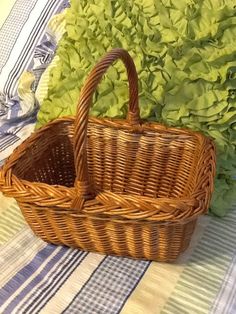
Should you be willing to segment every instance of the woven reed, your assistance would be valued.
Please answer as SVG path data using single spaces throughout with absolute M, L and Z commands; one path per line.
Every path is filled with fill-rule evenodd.
M 212 140 L 199 133 L 183 129 L 169 128 L 157 123 L 149 123 L 141 121 L 139 116 L 137 75 L 133 61 L 124 49 L 113 49 L 95 67 L 88 77 L 81 92 L 76 118 L 68 117 L 55 120 L 34 133 L 14 151 L 1 170 L 0 175 L 0 188 L 4 194 L 16 199 L 28 223 L 36 234 L 47 242 L 81 248 L 90 251 L 162 261 L 173 261 L 188 247 L 198 216 L 207 212 L 213 189 L 213 182 L 215 171 L 215 149 Z M 88 118 L 90 104 L 97 85 L 109 66 L 118 58 L 122 59 L 127 69 L 129 84 L 129 111 L 127 120 L 117 120 Z

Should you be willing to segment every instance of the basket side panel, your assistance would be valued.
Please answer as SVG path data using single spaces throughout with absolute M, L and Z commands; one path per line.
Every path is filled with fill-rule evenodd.
M 35 234 L 45 241 L 55 244 L 60 244 L 81 249 L 92 252 L 98 252 L 104 254 L 123 256 L 128 256 L 134 258 L 145 259 L 157 261 L 170 262 L 175 260 L 189 245 L 196 222 L 196 218 L 184 223 L 162 224 L 155 223 L 120 221 L 105 219 L 99 219 L 92 217 L 87 217 L 65 211 L 46 208 L 45 209 L 32 207 L 26 204 L 19 204 L 25 218 Z
M 120 129 L 116 129 L 94 124 L 90 124 L 88 131 L 88 162 L 91 181 L 97 191 L 108 190 L 117 193 L 126 193 L 139 195 L 143 195 L 155 198 L 160 197 L 171 197 L 176 198 L 190 195 L 194 187 L 195 180 L 200 150 L 200 144 L 196 137 L 188 135 L 177 136 L 171 133 L 161 134 L 157 132 L 147 132 L 143 134 L 130 133 Z

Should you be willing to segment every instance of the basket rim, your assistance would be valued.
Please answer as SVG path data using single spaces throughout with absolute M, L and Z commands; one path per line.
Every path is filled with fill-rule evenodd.
M 89 123 L 92 123 L 112 128 L 117 129 L 129 130 L 131 133 L 138 132 L 141 134 L 145 131 L 163 132 L 164 135 L 168 130 L 168 133 L 172 133 L 177 136 L 180 135 L 190 135 L 197 138 L 206 140 L 211 141 L 214 146 L 214 137 L 204 135 L 200 130 L 195 130 L 185 127 L 180 127 L 170 126 L 166 124 L 154 121 L 142 120 L 140 125 L 131 125 L 127 119 L 115 118 L 108 118 L 89 116 Z M 34 131 L 23 143 L 36 136 L 36 134 L 43 132 L 44 130 L 52 127 L 57 124 L 62 123 L 75 123 L 76 116 L 70 115 L 68 116 L 60 117 L 49 122 L 39 128 L 34 130 Z
M 185 224 L 193 220 L 198 219 L 198 217 L 204 214 L 202 211 L 196 211 L 191 214 L 193 215 L 187 215 L 181 218 L 169 219 L 158 220 L 156 219 L 148 220 L 150 219 L 140 219 L 128 218 L 123 216 L 100 215 L 90 214 L 82 212 L 77 211 L 79 210 L 69 209 L 60 209 L 54 206 L 50 207 L 46 207 L 46 210 L 51 211 L 57 211 L 56 215 L 68 215 L 74 217 L 82 218 L 86 218 L 94 220 L 105 221 L 110 221 L 127 224 L 133 223 L 137 224 L 141 224 L 154 225 L 158 224 L 158 226 L 163 226 L 180 224 Z M 34 206 L 34 210 L 42 210 L 42 206 Z M 23 210 L 21 211 L 25 212 L 26 208 L 31 205 L 24 204 L 23 206 Z M 21 203 L 19 206 L 21 207 Z
M 73 199 L 76 197 L 76 191 L 75 187 L 67 187 L 60 185 L 52 185 L 40 182 L 33 182 L 17 178 L 12 172 L 12 167 L 18 162 L 19 158 L 27 153 L 27 149 L 36 142 L 39 137 L 41 137 L 45 130 L 47 130 L 60 123 L 66 123 L 73 124 L 75 117 L 71 116 L 60 118 L 50 122 L 34 132 L 33 134 L 17 147 L 0 170 L 0 188 L 6 195 L 14 197 L 21 202 L 21 200 L 25 203 L 32 202 L 36 205 L 44 206 L 50 206 L 51 203 L 59 208 L 69 208 Z M 175 128 L 152 122 L 145 122 L 140 126 L 131 126 L 126 120 L 116 119 L 103 119 L 90 117 L 88 122 L 97 124 L 104 126 L 121 129 L 126 129 L 132 132 L 136 132 L 141 133 L 145 131 L 163 132 L 163 135 L 167 131 L 175 135 L 195 137 L 201 144 L 208 143 L 214 151 L 214 144 L 212 140 L 199 132 L 182 128 Z M 169 201 L 179 201 L 179 205 L 186 201 L 186 199 L 169 198 Z M 189 195 L 190 202 L 197 198 L 193 189 L 193 193 Z M 215 161 L 212 153 L 210 162 L 214 163 Z M 170 206 L 169 202 L 163 205 Z M 214 177 L 214 172 L 210 174 Z M 106 191 L 103 193 L 107 197 Z M 115 196 L 120 194 L 114 193 Z M 194 214 L 196 210 L 191 213 Z M 186 211 L 190 214 L 189 210 Z
M 141 134 L 145 131 L 149 131 L 153 130 L 157 133 L 161 131 L 165 134 L 164 131 L 169 131 L 175 133 L 176 136 L 188 134 L 190 136 L 197 138 L 199 141 L 202 140 L 210 142 L 215 149 L 215 145 L 211 137 L 207 137 L 199 131 L 195 131 L 187 128 L 180 128 L 170 127 L 166 125 L 158 123 L 152 122 L 146 122 L 145 120 L 141 127 L 137 126 L 131 126 L 127 120 L 106 118 L 89 117 L 89 122 L 104 126 L 120 129 L 121 128 L 125 130 L 130 130 L 131 133 L 138 132 Z M 67 116 L 58 118 L 53 120 L 36 130 L 17 147 L 13 151 L 11 155 L 7 158 L 4 164 L 0 169 L 0 187 L 2 186 L 1 181 L 6 174 L 18 161 L 22 156 L 26 154 L 28 149 L 33 145 L 44 131 L 49 129 L 60 123 L 65 123 L 67 122 L 71 124 L 75 123 L 75 117 L 71 115 L 72 116 Z M 48 186 L 58 188 L 64 188 L 64 185 L 52 185 L 40 182 L 30 181 L 22 179 L 21 180 L 24 185 L 31 184 L 43 187 Z M 69 189 L 73 191 L 74 187 L 66 187 L 66 191 Z M 11 173 L 11 176 L 16 178 L 16 176 Z

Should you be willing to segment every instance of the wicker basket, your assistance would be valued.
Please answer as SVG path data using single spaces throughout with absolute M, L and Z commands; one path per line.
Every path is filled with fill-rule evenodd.
M 13 197 L 17 200 L 25 218 L 36 235 L 51 243 L 77 247 L 85 250 L 159 261 L 174 261 L 189 244 L 198 216 L 207 212 L 213 188 L 213 181 L 215 170 L 215 150 L 212 141 L 199 133 L 184 129 L 170 128 L 154 123 L 147 123 L 140 120 L 138 104 L 138 83 L 136 70 L 130 55 L 124 49 L 114 49 L 98 63 L 90 74 L 82 89 L 76 118 L 71 117 L 58 119 L 48 124 L 36 132 L 16 149 L 0 171 L 0 188 L 5 195 Z M 127 120 L 119 120 L 88 118 L 91 100 L 98 83 L 110 65 L 118 58 L 122 59 L 127 69 L 129 84 L 129 111 Z

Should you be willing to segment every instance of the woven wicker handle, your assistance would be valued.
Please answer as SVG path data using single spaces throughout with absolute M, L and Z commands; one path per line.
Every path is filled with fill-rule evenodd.
M 82 208 L 85 199 L 89 199 L 93 197 L 93 192 L 89 182 L 87 159 L 87 151 L 86 147 L 87 133 L 87 128 L 90 105 L 91 105 L 92 98 L 98 84 L 109 67 L 116 59 L 121 59 L 125 65 L 127 72 L 129 84 L 129 109 L 127 118 L 130 124 L 135 125 L 140 123 L 140 118 L 138 102 L 138 77 L 134 63 L 130 55 L 124 49 L 116 48 L 107 53 L 97 64 L 90 73 L 81 91 L 80 99 L 78 105 L 77 114 L 75 122 L 74 154 L 75 158 L 75 164 L 77 176 L 75 186 L 77 195 L 72 204 L 72 208 L 77 209 Z

